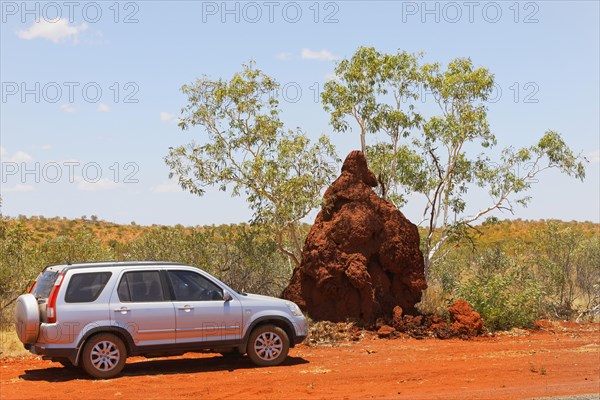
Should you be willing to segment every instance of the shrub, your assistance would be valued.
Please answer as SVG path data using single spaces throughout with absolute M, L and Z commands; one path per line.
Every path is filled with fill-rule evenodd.
M 468 301 L 473 307 L 483 317 L 486 327 L 491 330 L 506 330 L 516 327 L 531 327 L 539 314 L 542 291 L 541 286 L 526 267 L 507 255 L 500 248 L 484 251 L 472 267 L 473 275 L 460 284 L 457 291 L 458 296 Z

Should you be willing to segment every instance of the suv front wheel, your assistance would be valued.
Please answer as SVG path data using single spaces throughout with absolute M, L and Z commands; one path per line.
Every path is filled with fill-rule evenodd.
M 280 364 L 286 359 L 289 349 L 289 339 L 287 334 L 282 328 L 272 325 L 262 325 L 253 330 L 250 335 L 247 347 L 247 354 L 254 364 L 261 366 L 275 366 Z
M 124 367 L 127 356 L 126 348 L 122 340 L 114 334 L 103 333 L 92 337 L 85 344 L 82 353 L 81 363 L 85 371 L 93 377 L 104 379 L 112 378 L 120 373 Z

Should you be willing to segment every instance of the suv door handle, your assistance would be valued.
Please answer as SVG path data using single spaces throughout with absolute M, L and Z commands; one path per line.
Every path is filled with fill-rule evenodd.
M 182 307 L 178 307 L 178 310 L 184 310 L 185 312 L 189 312 L 195 307 L 193 307 L 189 305 L 186 305 Z
M 125 314 L 130 311 L 130 309 L 126 307 L 121 307 L 123 308 L 115 309 L 114 308 L 114 312 L 120 312 L 121 314 Z

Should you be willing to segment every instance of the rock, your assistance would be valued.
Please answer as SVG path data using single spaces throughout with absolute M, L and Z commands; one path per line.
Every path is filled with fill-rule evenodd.
M 423 324 L 423 317 L 422 315 L 418 315 L 414 317 L 413 316 L 411 323 L 412 321 L 412 325 L 417 326 L 422 326 Z
M 383 325 L 377 332 L 378 337 L 381 338 L 389 338 L 394 332 L 395 334 L 395 329 L 392 327 L 388 325 Z
M 403 318 L 403 324 L 404 332 L 410 336 L 417 339 L 422 339 L 426 337 L 430 336 L 430 332 L 427 326 L 423 324 L 424 320 L 423 316 L 419 315 L 416 316 L 406 315 Z
M 446 320 L 438 316 L 434 315 L 427 315 L 425 324 L 427 325 L 430 330 L 434 331 L 438 328 L 443 327 L 447 327 L 448 325 Z
M 473 310 L 470 304 L 463 300 L 458 300 L 451 305 L 448 309 L 451 321 L 451 327 L 456 335 L 470 337 L 476 336 L 482 333 L 483 329 L 483 321 L 479 313 Z
M 452 338 L 455 334 L 455 333 L 452 329 L 452 328 L 446 325 L 440 325 L 434 328 L 432 327 L 433 332 L 436 337 L 440 339 L 448 339 Z
M 295 302 L 314 320 L 344 321 L 350 318 L 373 324 L 378 318 L 390 319 L 395 307 L 400 306 L 404 313 L 415 313 L 414 305 L 421 300 L 421 292 L 426 288 L 423 257 L 419 248 L 420 240 L 417 228 L 390 202 L 379 197 L 371 188 L 377 185 L 376 176 L 368 169 L 364 153 L 353 150 L 344 161 L 341 174 L 324 194 L 324 206 L 317 216 L 303 247 L 301 265 L 294 270 L 290 283 L 281 296 Z
M 403 315 L 403 311 L 401 307 L 400 306 L 396 306 L 393 310 L 393 320 L 392 318 L 394 328 L 398 331 L 403 332 L 404 330 Z
M 378 329 L 385 325 L 389 324 L 388 323 L 387 319 L 383 318 L 380 317 L 379 319 L 378 317 L 375 323 L 375 329 Z

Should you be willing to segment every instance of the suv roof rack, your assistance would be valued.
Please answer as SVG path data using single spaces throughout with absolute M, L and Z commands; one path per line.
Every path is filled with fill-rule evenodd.
M 51 264 L 46 266 L 44 270 L 50 267 L 64 267 L 64 270 L 78 268 L 87 268 L 98 267 L 100 266 L 105 267 L 134 266 L 151 266 L 170 265 L 193 266 L 191 265 L 179 262 L 159 261 L 116 261 L 112 260 L 112 261 L 79 262 L 74 262 Z

